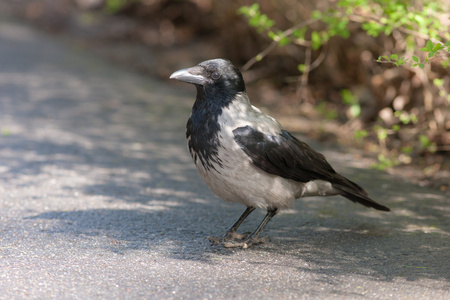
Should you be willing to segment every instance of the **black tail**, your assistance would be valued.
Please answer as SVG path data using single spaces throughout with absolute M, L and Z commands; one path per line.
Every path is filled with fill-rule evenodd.
M 338 174 L 337 175 L 335 179 L 332 184 L 334 188 L 338 190 L 342 196 L 343 196 L 354 202 L 356 202 L 366 206 L 374 208 L 378 210 L 387 211 L 391 211 L 388 207 L 380 204 L 368 197 L 368 193 L 360 186 L 357 184 Z

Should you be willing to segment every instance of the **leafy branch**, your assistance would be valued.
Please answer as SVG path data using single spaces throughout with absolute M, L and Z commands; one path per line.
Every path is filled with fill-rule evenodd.
M 417 66 L 424 70 L 425 64 L 429 63 L 433 60 L 439 58 L 450 57 L 450 42 L 446 42 L 444 45 L 438 42 L 434 43 L 430 40 L 428 40 L 426 45 L 427 46 L 418 50 L 428 53 L 423 61 L 418 56 L 412 55 L 411 59 L 404 57 L 400 57 L 396 54 L 392 54 L 388 56 L 387 55 L 378 57 L 377 62 L 384 63 L 390 63 L 396 66 L 404 65 L 409 63 L 413 67 Z M 441 49 L 447 52 L 447 53 L 441 56 L 440 53 Z M 446 62 L 445 67 L 448 66 L 448 62 Z
M 243 6 L 237 11 L 241 14 L 245 15 L 249 20 L 249 25 L 256 28 L 260 33 L 267 29 L 267 33 L 268 37 L 272 40 L 271 44 L 262 51 L 249 60 L 242 68 L 245 70 L 247 70 L 256 63 L 260 61 L 271 52 L 278 46 L 282 46 L 286 45 L 291 42 L 287 37 L 294 36 L 299 36 L 299 31 L 304 31 L 303 29 L 312 24 L 318 22 L 318 20 L 312 19 L 307 20 L 296 25 L 286 30 L 275 33 L 272 29 L 276 22 L 268 18 L 267 15 L 261 13 L 260 8 L 258 3 L 255 3 L 250 6 Z
M 242 7 L 237 11 L 248 18 L 250 26 L 254 27 L 261 33 L 265 32 L 272 41 L 268 46 L 248 61 L 243 67 L 245 71 L 262 59 L 279 46 L 281 47 L 292 43 L 316 50 L 325 45 L 332 36 L 339 36 L 347 39 L 350 35 L 348 27 L 350 22 L 357 24 L 369 35 L 376 37 L 381 33 L 388 35 L 396 30 L 412 37 L 428 40 L 426 47 L 419 49 L 428 53 L 424 60 L 420 60 L 418 56 L 404 57 L 399 58 L 398 54 L 380 56 L 377 61 L 383 63 L 390 63 L 397 66 L 410 63 L 411 67 L 418 67 L 422 68 L 434 58 L 443 57 L 448 57 L 450 52 L 450 42 L 445 40 L 450 40 L 450 33 L 441 30 L 444 28 L 437 17 L 437 13 L 442 11 L 439 5 L 433 2 L 424 1 L 422 11 L 409 10 L 407 1 L 394 1 L 370 0 L 339 0 L 336 8 L 332 8 L 325 12 L 314 11 L 310 18 L 283 31 L 275 29 L 275 22 L 266 15 L 260 12 L 260 7 L 258 3 Z M 319 31 L 309 28 L 313 23 L 321 23 L 326 25 L 326 29 Z M 308 28 L 310 32 L 309 40 L 305 39 Z M 303 69 L 310 70 L 310 68 L 298 67 Z M 442 51 L 447 52 L 440 57 Z
M 433 61 L 439 60 L 444 69 L 450 66 L 450 33 L 448 26 L 441 24 L 440 17 L 449 13 L 448 8 L 440 1 L 423 0 L 412 3 L 406 0 L 338 0 L 335 6 L 324 11 L 313 11 L 310 18 L 284 30 L 277 29 L 275 22 L 261 11 L 258 3 L 239 8 L 239 13 L 247 17 L 251 26 L 271 40 L 270 44 L 247 62 L 242 69 L 246 70 L 263 59 L 278 47 L 294 44 L 304 48 L 304 62 L 297 65 L 300 74 L 299 81 L 299 90 L 307 85 L 309 73 L 323 61 L 327 51 L 327 44 L 331 37 L 337 36 L 348 39 L 355 28 L 361 28 L 368 36 L 377 37 L 381 35 L 389 36 L 404 49 L 404 54 L 393 53 L 380 56 L 373 61 L 411 68 L 417 67 L 414 72 L 419 74 L 424 87 L 429 87 L 429 80 L 423 69 Z M 371 137 L 376 140 L 381 151 L 378 157 L 379 163 L 377 167 L 382 169 L 402 163 L 409 163 L 412 159 L 411 154 L 414 150 L 421 152 L 449 151 L 447 145 L 438 145 L 432 139 L 435 134 L 430 131 L 425 135 L 424 131 L 439 127 L 444 128 L 444 118 L 440 117 L 439 126 L 431 115 L 440 110 L 432 105 L 433 99 L 424 92 L 424 108 L 408 112 L 403 107 L 392 110 L 391 106 L 386 108 L 392 115 L 386 125 L 375 125 L 369 130 L 356 130 L 353 137 L 357 140 Z M 352 120 L 362 115 L 359 100 L 350 90 L 345 89 L 340 91 L 343 103 L 348 107 L 347 116 Z M 444 78 L 436 78 L 432 80 L 440 98 L 445 100 L 439 104 L 446 108 L 450 103 L 450 93 Z M 401 130 L 407 132 L 411 139 L 403 142 L 401 147 L 388 146 L 399 135 Z M 329 113 L 329 109 L 320 106 L 326 105 L 323 100 L 317 109 Z M 313 62 L 312 51 L 322 50 Z M 418 123 L 417 111 L 424 111 L 420 116 L 422 124 Z M 379 119 L 379 124 L 386 121 Z

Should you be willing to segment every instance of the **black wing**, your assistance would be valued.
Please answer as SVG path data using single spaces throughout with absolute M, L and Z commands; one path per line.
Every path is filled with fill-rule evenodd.
M 235 140 L 252 160 L 253 164 L 268 173 L 301 182 L 308 182 L 312 180 L 319 179 L 330 181 L 336 173 L 326 160 L 324 156 L 314 150 L 308 145 L 292 136 L 289 132 L 282 130 L 281 134 L 277 135 L 266 135 L 256 130 L 249 126 L 245 126 L 233 130 Z
M 279 135 L 267 135 L 248 126 L 237 128 L 233 130 L 234 138 L 243 150 L 251 159 L 253 164 L 268 173 L 296 181 L 301 182 L 307 182 L 318 179 L 331 182 L 334 188 L 338 189 L 341 195 L 355 202 L 381 210 L 389 211 L 388 208 L 377 203 L 368 197 L 367 192 L 357 184 L 349 180 L 337 173 L 326 160 L 324 156 L 313 149 L 305 143 L 299 140 L 283 129 Z

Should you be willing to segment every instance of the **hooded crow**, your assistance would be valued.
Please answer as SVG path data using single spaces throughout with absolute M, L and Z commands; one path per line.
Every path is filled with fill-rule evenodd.
M 291 207 L 297 198 L 311 196 L 320 196 L 341 195 L 354 202 L 383 211 L 391 209 L 372 200 L 362 187 L 339 174 L 333 169 L 323 156 L 285 130 L 275 119 L 263 113 L 257 108 L 251 105 L 247 95 L 243 78 L 240 72 L 230 61 L 223 59 L 212 59 L 201 63 L 196 66 L 174 72 L 170 78 L 196 85 L 197 94 L 187 126 L 186 135 L 189 150 L 200 175 L 215 194 L 224 200 L 243 204 L 248 207 L 222 238 L 208 238 L 214 243 L 221 243 L 226 247 L 249 247 L 254 244 L 263 243 L 265 239 L 258 236 L 279 209 Z M 252 234 L 238 234 L 237 230 L 247 216 L 257 208 L 267 209 L 267 215 Z

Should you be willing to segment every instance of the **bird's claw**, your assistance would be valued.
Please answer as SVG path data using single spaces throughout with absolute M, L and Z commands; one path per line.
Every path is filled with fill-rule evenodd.
M 217 245 L 223 243 L 223 238 L 221 238 L 209 236 L 207 238 L 212 244 L 213 245 Z
M 224 236 L 219 238 L 217 237 L 208 236 L 207 239 L 214 245 L 222 244 L 231 243 L 237 240 L 243 240 L 247 238 L 250 234 L 250 232 L 245 233 L 241 234 L 235 231 L 228 231 Z

